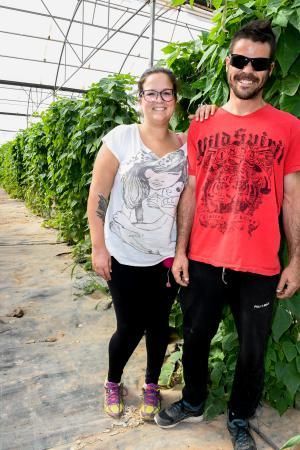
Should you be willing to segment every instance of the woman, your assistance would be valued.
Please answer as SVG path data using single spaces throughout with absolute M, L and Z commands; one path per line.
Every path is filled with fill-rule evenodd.
M 151 68 L 144 73 L 138 83 L 140 109 L 143 116 L 143 124 L 119 125 L 103 138 L 103 144 L 96 158 L 88 202 L 88 215 L 92 245 L 92 262 L 94 270 L 107 281 L 112 297 L 118 326 L 109 343 L 109 368 L 105 387 L 105 412 L 116 419 L 124 412 L 123 389 L 121 379 L 124 367 L 144 334 L 146 339 L 147 365 L 141 410 L 142 418 L 151 421 L 160 408 L 160 392 L 157 384 L 168 341 L 168 323 L 170 310 L 177 293 L 178 287 L 170 271 L 171 262 L 174 255 L 176 234 L 176 207 L 186 181 L 186 136 L 169 130 L 169 121 L 175 109 L 177 96 L 177 84 L 174 74 L 166 68 Z M 202 109 L 202 117 L 208 116 L 207 111 Z

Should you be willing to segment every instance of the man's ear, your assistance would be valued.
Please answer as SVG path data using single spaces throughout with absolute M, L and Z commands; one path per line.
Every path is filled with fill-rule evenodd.
M 269 75 L 270 77 L 273 71 L 275 66 L 275 62 L 272 62 L 270 66 L 270 70 Z
M 227 73 L 228 69 L 228 68 L 230 64 L 230 58 L 228 55 L 225 59 L 226 68 L 225 66 L 226 70 Z

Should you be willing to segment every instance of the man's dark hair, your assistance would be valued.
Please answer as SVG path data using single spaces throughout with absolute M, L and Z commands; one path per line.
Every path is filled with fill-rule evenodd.
M 276 41 L 275 36 L 272 30 L 271 22 L 267 20 L 255 20 L 248 23 L 235 33 L 231 41 L 230 47 L 229 49 L 231 54 L 233 51 L 233 49 L 236 42 L 241 39 L 249 39 L 255 42 L 259 42 L 263 43 L 267 42 L 270 46 L 270 57 L 273 61 L 275 55 L 276 47 Z

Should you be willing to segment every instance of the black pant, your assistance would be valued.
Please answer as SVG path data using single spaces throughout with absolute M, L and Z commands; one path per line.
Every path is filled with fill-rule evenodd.
M 229 303 L 236 325 L 240 345 L 229 406 L 230 410 L 234 412 L 237 417 L 247 418 L 253 415 L 261 397 L 264 379 L 264 359 L 272 316 L 272 309 L 279 275 L 267 276 L 245 272 L 239 272 L 209 265 L 191 260 L 189 266 L 189 274 L 190 282 L 188 287 L 181 289 L 180 295 L 182 308 L 184 316 L 184 336 L 183 359 L 185 386 L 183 390 L 183 398 L 192 405 L 199 405 L 207 395 L 208 360 L 211 340 L 217 331 L 222 315 L 222 311 L 225 303 Z
M 120 382 L 125 365 L 145 333 L 147 354 L 147 366 L 145 382 L 157 384 L 168 343 L 169 317 L 172 304 L 177 294 L 178 287 L 170 271 L 162 263 L 148 267 L 136 267 L 124 265 L 112 258 L 112 270 L 111 279 L 108 283 L 112 297 L 117 321 L 117 328 L 109 343 L 109 364 L 108 381 Z M 166 286 L 168 279 L 172 287 Z

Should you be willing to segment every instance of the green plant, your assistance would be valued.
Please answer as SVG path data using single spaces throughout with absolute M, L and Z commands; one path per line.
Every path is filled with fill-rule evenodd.
M 296 445 L 300 444 L 300 435 L 297 435 L 287 441 L 284 445 L 280 450 L 282 450 L 286 449 L 291 448 Z
M 195 111 L 197 103 L 215 103 L 220 105 L 226 102 L 229 93 L 226 78 L 225 66 L 224 62 L 227 55 L 231 37 L 243 24 L 257 18 L 264 18 L 272 20 L 272 24 L 276 35 L 278 44 L 275 69 L 265 89 L 265 99 L 273 105 L 300 117 L 300 46 L 293 44 L 300 41 L 300 4 L 298 0 L 212 0 L 212 4 L 216 9 L 213 19 L 214 26 L 209 33 L 203 32 L 195 41 L 183 43 L 171 43 L 164 48 L 165 58 L 164 62 L 177 74 L 181 82 L 180 106 L 172 124 L 181 129 L 186 129 L 188 125 L 186 111 Z M 176 4 L 184 4 L 185 0 L 175 0 Z
M 132 92 L 133 85 L 136 81 L 129 75 L 114 75 L 104 79 L 92 85 L 88 92 L 80 99 L 73 99 L 61 98 L 54 102 L 50 106 L 41 116 L 41 121 L 20 132 L 14 140 L 1 147 L 0 168 L 0 183 L 10 194 L 25 200 L 27 205 L 34 211 L 47 219 L 47 225 L 55 227 L 59 230 L 61 238 L 71 244 L 79 244 L 76 255 L 79 259 L 79 252 L 83 252 L 81 259 L 85 258 L 88 266 L 87 247 L 89 242 L 87 237 L 88 231 L 86 212 L 86 206 L 92 168 L 95 156 L 99 149 L 102 138 L 108 131 L 117 125 L 124 123 L 131 123 L 137 120 L 137 114 L 134 107 L 135 97 Z

